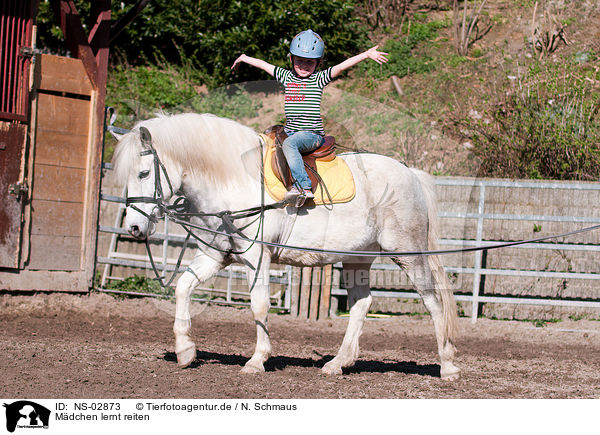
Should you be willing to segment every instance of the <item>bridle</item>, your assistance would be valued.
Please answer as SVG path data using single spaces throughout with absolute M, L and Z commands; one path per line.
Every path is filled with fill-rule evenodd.
M 153 196 L 135 196 L 126 198 L 126 207 L 130 207 L 147 218 L 147 219 L 156 224 L 159 219 L 152 213 L 148 214 L 135 205 L 137 203 L 155 204 L 159 210 L 161 212 L 168 207 L 164 200 L 164 194 L 161 179 L 161 171 L 164 176 L 169 187 L 170 193 L 170 197 L 174 195 L 173 187 L 165 167 L 159 158 L 155 148 L 153 147 L 150 132 L 144 127 L 140 127 L 140 140 L 144 148 L 139 155 L 142 156 L 153 155 L 153 160 L 155 180 L 155 187 Z

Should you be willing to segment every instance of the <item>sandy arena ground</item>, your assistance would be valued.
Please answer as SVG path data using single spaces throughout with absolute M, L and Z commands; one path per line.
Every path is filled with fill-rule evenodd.
M 402 316 L 386 319 L 368 319 L 361 340 L 361 356 L 356 366 L 335 377 L 323 375 L 319 370 L 335 353 L 342 339 L 347 319 L 310 321 L 274 314 L 269 317 L 273 355 L 266 365 L 266 374 L 244 375 L 239 371 L 252 353 L 255 341 L 255 329 L 249 309 L 194 304 L 193 336 L 198 349 L 196 361 L 188 368 L 180 369 L 176 363 L 172 330 L 174 307 L 172 302 L 147 299 L 119 300 L 107 295 L 80 296 L 61 294 L 31 296 L 0 295 L 0 370 L 3 374 L 0 389 L 0 397 L 74 398 L 436 398 L 600 398 L 600 321 L 565 321 L 538 328 L 531 323 L 481 319 L 473 326 L 467 318 L 460 319 L 457 363 L 463 371 L 461 380 L 449 383 L 439 379 L 439 362 L 430 318 Z

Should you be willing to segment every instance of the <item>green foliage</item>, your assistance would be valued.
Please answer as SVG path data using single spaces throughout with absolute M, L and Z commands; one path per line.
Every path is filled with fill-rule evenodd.
M 600 176 L 600 125 L 597 116 L 600 105 L 600 95 L 583 76 L 587 72 L 572 62 L 559 65 L 551 64 L 543 67 L 536 63 L 531 68 L 524 81 L 513 85 L 507 96 L 505 88 L 500 90 L 496 105 L 482 119 L 476 120 L 466 117 L 458 123 L 463 133 L 467 131 L 474 146 L 473 151 L 481 160 L 481 176 L 521 178 L 537 178 L 567 180 L 597 180 Z
M 220 116 L 237 119 L 256 116 L 261 103 L 252 99 L 240 86 L 232 86 L 228 88 L 219 88 L 204 94 L 198 94 L 191 79 L 184 69 L 166 65 L 162 68 L 155 66 L 148 66 L 127 68 L 119 66 L 112 70 L 107 88 L 107 103 L 117 108 L 118 113 L 122 115 L 121 122 L 127 124 L 132 120 L 137 120 L 150 116 L 158 110 L 173 112 L 193 111 L 202 113 L 207 112 Z
M 169 109 L 182 103 L 194 97 L 196 93 L 193 87 L 180 72 L 173 68 L 164 70 L 154 66 L 148 66 L 129 68 L 118 66 L 111 70 L 110 77 L 107 86 L 107 105 L 117 106 L 118 112 L 126 116 L 132 115 L 141 116 L 142 112 L 155 111 L 161 109 Z M 123 102 L 130 102 L 124 105 Z
M 131 65 L 146 65 L 161 60 L 174 64 L 194 68 L 197 78 L 212 88 L 228 83 L 264 78 L 264 73 L 255 68 L 241 66 L 237 75 L 232 74 L 230 68 L 234 61 L 241 53 L 260 58 L 281 66 L 286 66 L 290 40 L 299 32 L 311 28 L 322 36 L 326 44 L 326 55 L 329 62 L 337 62 L 367 46 L 366 38 L 359 26 L 355 11 L 355 0 L 327 0 L 316 2 L 309 0 L 254 0 L 245 2 L 228 0 L 152 0 L 141 14 L 118 35 L 111 46 L 112 64 L 119 62 Z M 49 3 L 40 2 L 39 27 L 39 46 L 54 52 L 63 52 Z M 116 20 L 129 10 L 136 0 L 112 0 L 112 18 Z M 86 23 L 90 2 L 83 0 L 73 0 L 88 30 L 93 23 Z
M 427 54 L 419 52 L 419 48 L 427 43 L 431 43 L 438 35 L 438 30 L 448 26 L 448 23 L 440 21 L 424 22 L 415 21 L 411 23 L 410 28 L 406 25 L 403 32 L 408 34 L 389 40 L 381 50 L 385 52 L 389 53 L 389 62 L 381 66 L 373 62 L 364 62 L 359 65 L 359 69 L 368 77 L 379 79 L 385 79 L 395 75 L 399 77 L 403 77 L 411 73 L 417 74 L 424 73 L 434 70 L 437 66 L 439 61 Z
M 109 282 L 106 287 L 106 289 L 132 292 L 147 293 L 166 295 L 173 294 L 173 290 L 166 290 L 162 289 L 158 281 L 143 276 L 135 275 L 122 280 L 114 280 Z
M 455 54 L 451 54 L 453 55 L 449 56 L 446 62 L 446 65 L 452 68 L 456 68 L 465 63 L 469 61 L 466 57 L 457 55 Z
M 550 323 L 558 323 L 562 321 L 563 320 L 555 318 L 551 318 L 549 319 L 534 319 L 531 321 L 535 327 L 540 328 L 545 327 Z
M 483 56 L 484 53 L 483 52 L 480 48 L 472 48 L 471 52 L 471 56 L 475 58 L 479 58 Z
M 211 113 L 220 116 L 235 119 L 247 118 L 257 116 L 259 110 L 262 106 L 261 101 L 254 98 L 239 86 L 234 85 L 227 88 L 219 88 L 211 91 L 207 94 L 198 96 L 189 102 L 191 111 L 202 113 Z

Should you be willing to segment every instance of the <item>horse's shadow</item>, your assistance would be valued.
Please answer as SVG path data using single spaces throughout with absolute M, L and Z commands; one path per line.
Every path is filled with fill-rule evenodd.
M 344 374 L 373 373 L 385 373 L 392 372 L 408 374 L 417 374 L 423 376 L 436 377 L 440 378 L 440 366 L 436 364 L 430 364 L 422 365 L 412 361 L 384 361 L 360 360 L 352 367 L 342 369 Z M 322 368 L 324 364 L 334 358 L 330 354 L 317 359 L 282 356 L 271 357 L 264 365 L 267 372 L 282 370 L 288 367 L 298 367 L 309 368 L 311 367 Z M 239 355 L 235 355 L 201 351 L 197 350 L 195 360 L 187 367 L 195 368 L 205 364 L 218 364 L 243 367 L 249 358 Z M 165 352 L 163 358 L 165 361 L 172 362 L 178 361 L 174 352 Z

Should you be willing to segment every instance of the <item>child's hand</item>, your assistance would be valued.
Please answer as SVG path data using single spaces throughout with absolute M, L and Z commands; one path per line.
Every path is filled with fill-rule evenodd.
M 378 45 L 377 45 L 366 51 L 366 53 L 367 57 L 373 60 L 379 64 L 385 63 L 389 61 L 388 60 L 387 57 L 384 57 L 388 55 L 388 53 L 377 51 Z
M 240 63 L 245 62 L 247 57 L 245 54 L 241 54 L 234 62 L 231 68 L 232 70 L 237 69 Z

